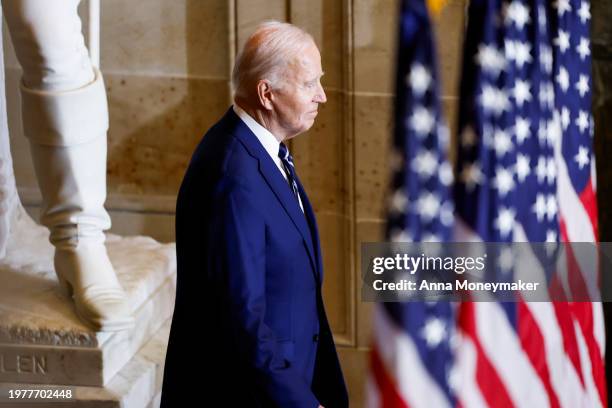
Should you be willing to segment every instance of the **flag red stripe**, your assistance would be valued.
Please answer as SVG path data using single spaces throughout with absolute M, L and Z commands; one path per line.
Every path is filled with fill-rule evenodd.
M 567 301 L 567 297 L 559 276 L 559 272 L 555 272 L 553 276 L 550 284 L 549 285 L 550 299 L 556 301 Z
M 540 378 L 548 396 L 551 408 L 556 408 L 560 407 L 558 398 L 552 386 L 550 373 L 546 356 L 546 350 L 543 337 L 539 327 L 525 303 L 521 300 L 518 304 L 518 331 L 521 344 L 532 365 Z
M 599 242 L 598 227 L 597 202 L 596 194 L 593 187 L 592 179 L 590 179 L 587 185 L 580 195 L 579 194 L 579 199 L 583 206 L 590 220 L 596 242 Z
M 569 287 L 571 299 L 577 301 L 584 301 L 589 300 L 589 293 L 582 273 L 571 246 L 569 243 L 569 238 L 567 230 L 567 226 L 562 217 L 560 220 L 560 230 L 562 242 L 567 243 L 564 247 L 565 251 Z
M 559 327 L 560 327 L 563 341 L 564 350 L 575 369 L 583 388 L 585 384 L 582 372 L 582 369 L 579 355 L 578 346 L 573 324 L 573 316 L 568 302 L 552 302 Z
M 370 366 L 374 374 L 374 376 L 381 400 L 381 408 L 409 408 L 409 406 L 402 397 L 398 391 L 394 381 L 387 371 L 378 351 L 376 345 L 374 345 L 370 353 Z
M 496 370 L 489 360 L 480 342 L 476 327 L 476 317 L 474 309 L 475 305 L 473 302 L 465 302 L 460 305 L 458 320 L 460 328 L 472 341 L 475 347 L 477 356 L 476 369 L 476 381 L 483 396 L 490 407 L 503 408 L 507 408 L 515 407 L 504 384 L 501 380 Z
M 593 312 L 591 303 L 588 302 L 570 303 L 571 310 L 579 324 L 588 349 L 591 366 L 592 376 L 599 394 L 603 407 L 607 406 L 607 394 L 605 376 L 605 370 L 601 353 L 594 336 Z

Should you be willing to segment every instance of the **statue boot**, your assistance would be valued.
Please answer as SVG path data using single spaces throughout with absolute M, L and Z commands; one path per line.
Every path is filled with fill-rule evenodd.
M 126 295 L 119 282 L 106 250 L 104 231 L 111 227 L 110 218 L 104 207 L 106 196 L 106 171 L 108 115 L 103 79 L 100 72 L 96 70 L 94 81 L 80 88 L 69 91 L 45 91 L 29 89 L 22 83 L 21 90 L 24 133 L 29 140 L 36 174 L 42 195 L 41 223 L 50 229 L 50 241 L 55 246 L 54 267 L 60 283 L 74 302 L 77 314 L 83 321 L 97 331 L 117 331 L 131 328 L 134 322 Z

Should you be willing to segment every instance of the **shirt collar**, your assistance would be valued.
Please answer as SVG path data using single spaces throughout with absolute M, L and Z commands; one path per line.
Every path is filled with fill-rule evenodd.
M 247 126 L 255 135 L 268 153 L 273 159 L 278 158 L 280 143 L 272 133 L 262 126 L 245 111 L 234 102 L 233 107 L 234 111 Z

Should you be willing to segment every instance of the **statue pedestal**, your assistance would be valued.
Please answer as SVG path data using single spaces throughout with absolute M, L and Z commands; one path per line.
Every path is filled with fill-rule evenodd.
M 81 396 L 110 394 L 114 398 L 129 398 L 130 393 L 143 387 L 142 381 L 146 382 L 151 399 L 161 386 L 155 382 L 156 372 L 163 363 L 168 332 L 160 329 L 171 317 L 174 303 L 176 268 L 174 244 L 161 244 L 148 237 L 121 237 L 109 235 L 106 246 L 119 279 L 129 298 L 136 322 L 133 330 L 121 332 L 93 332 L 79 320 L 75 313 L 73 304 L 60 289 L 53 268 L 53 247 L 47 242 L 48 230 L 33 223 L 22 213 L 19 227 L 11 237 L 6 257 L 0 263 L 0 372 L 0 383 L 30 383 L 78 386 L 77 400 Z M 146 362 L 144 357 L 140 356 L 143 352 L 148 355 L 155 354 L 158 360 Z
M 100 407 L 109 408 L 155 408 L 159 407 L 163 377 L 163 370 L 171 320 L 169 318 L 160 329 L 114 377 L 103 387 L 76 386 L 71 388 L 75 397 L 69 402 L 46 402 L 40 407 L 49 408 L 96 408 Z M 22 384 L 0 383 L 0 387 L 4 390 L 17 387 L 21 389 L 28 389 L 28 384 Z M 45 389 L 54 387 L 60 391 L 65 390 L 65 386 L 45 386 Z M 19 402 L 16 406 L 30 406 Z M 40 402 L 32 405 L 40 406 Z M 0 407 L 4 406 L 0 400 Z

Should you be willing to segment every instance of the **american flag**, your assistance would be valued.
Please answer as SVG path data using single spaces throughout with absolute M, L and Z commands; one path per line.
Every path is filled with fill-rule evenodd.
M 459 241 L 505 242 L 597 242 L 597 221 L 591 108 L 590 9 L 588 0 L 558 0 L 553 4 L 546 0 L 470 0 L 464 48 L 463 76 L 461 82 L 459 134 L 455 184 L 451 194 L 455 204 L 455 239 Z M 605 341 L 601 304 L 563 302 L 533 303 L 521 301 L 513 303 L 462 303 L 454 315 L 452 305 L 437 302 L 429 307 L 420 303 L 377 306 L 369 394 L 372 406 L 555 407 L 587 407 L 608 406 L 603 358 Z M 403 82 L 414 64 L 426 66 L 431 77 L 435 71 L 430 27 L 422 1 L 405 0 L 402 9 L 398 77 L 395 146 L 401 166 L 395 169 L 388 227 L 391 241 L 446 239 L 450 237 L 441 206 L 451 207 L 446 183 L 424 182 L 422 166 L 414 163 L 419 151 L 436 149 L 436 166 L 443 167 L 444 146 L 437 90 L 429 87 L 427 93 L 419 93 L 419 86 Z M 580 276 L 580 259 L 573 259 L 576 269 L 568 271 L 560 287 L 571 300 L 577 287 L 595 294 L 594 279 Z M 444 348 L 443 357 L 433 360 L 425 329 L 428 321 L 439 321 L 435 346 Z M 423 106 L 430 115 L 427 137 L 421 137 L 411 125 Z M 439 199 L 440 207 L 425 206 L 427 193 Z M 429 219 L 422 214 L 435 214 Z
M 459 130 L 460 134 L 457 167 L 458 179 L 454 189 L 457 223 L 461 239 L 491 242 L 595 242 L 597 237 L 597 220 L 594 189 L 593 126 L 591 115 L 591 69 L 589 35 L 589 2 L 580 0 L 558 0 L 553 6 L 546 0 L 481 1 L 471 1 L 468 13 L 469 20 L 465 42 Z M 594 407 L 607 405 L 603 360 L 604 340 L 601 304 L 560 302 L 534 303 L 521 301 L 514 303 L 462 303 L 459 312 L 459 336 L 455 368 L 459 379 L 457 398 L 463 406 L 483 406 Z M 566 298 L 571 299 L 573 290 L 582 285 L 570 285 Z M 596 280 L 585 278 L 583 286 Z
M 430 21 L 424 0 L 402 2 L 396 85 L 396 120 L 392 163 L 393 169 L 386 238 L 396 242 L 429 241 L 439 242 L 448 241 L 452 236 L 454 210 L 450 194 L 453 175 L 446 156 L 449 134 L 441 112 L 438 75 L 435 68 L 435 52 Z M 448 302 L 411 302 L 407 303 L 383 303 L 375 305 L 374 332 L 367 392 L 369 407 L 450 407 L 456 404 L 450 383 L 453 358 L 452 342 L 454 338 L 455 314 L 453 305 Z

